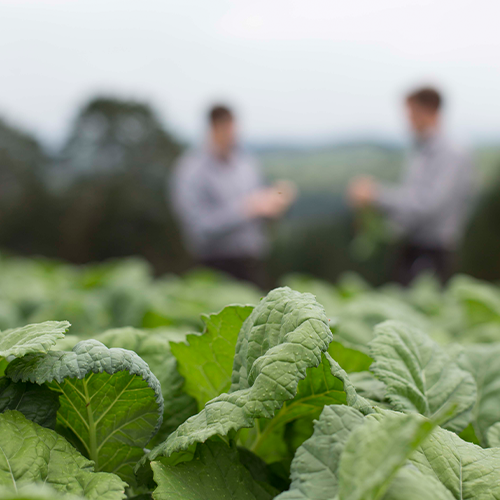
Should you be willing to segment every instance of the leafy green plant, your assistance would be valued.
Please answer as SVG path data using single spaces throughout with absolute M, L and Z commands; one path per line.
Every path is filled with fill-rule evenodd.
M 429 275 L 407 290 L 391 285 L 375 291 L 352 277 L 337 286 L 295 276 L 292 281 L 305 293 L 310 286 L 325 302 L 328 312 L 314 296 L 284 287 L 272 291 L 261 301 L 250 287 L 247 295 L 254 305 L 227 305 L 215 313 L 196 316 L 208 304 L 231 302 L 233 292 L 246 288 L 205 274 L 153 282 L 140 266 L 115 265 L 72 273 L 48 266 L 40 274 L 44 280 L 54 271 L 54 283 L 38 291 L 33 283 L 24 297 L 20 287 L 1 292 L 23 306 L 10 317 L 40 316 L 53 309 L 43 298 L 49 288 L 55 294 L 68 287 L 87 297 L 78 320 L 80 329 L 63 339 L 68 322 L 48 322 L 11 329 L 0 334 L 1 368 L 6 372 L 0 379 L 0 498 L 69 500 L 103 498 L 210 500 L 215 499 L 282 500 L 451 500 L 500 498 L 500 422 L 498 357 L 500 292 L 497 287 L 459 276 L 443 291 Z M 99 324 L 122 324 L 128 317 L 136 326 L 101 331 Z M 91 323 L 94 304 L 104 314 Z
M 60 407 L 57 413 L 57 427 L 59 432 L 64 435 L 86 456 L 94 462 L 96 470 L 116 473 L 130 484 L 134 483 L 133 467 L 143 454 L 143 449 L 160 427 L 163 413 L 163 399 L 159 382 L 149 369 L 148 365 L 134 352 L 115 348 L 109 349 L 96 340 L 81 341 L 69 352 L 51 351 L 47 353 L 28 354 L 21 359 L 14 360 L 8 367 L 5 374 L 15 382 L 28 382 L 46 384 L 49 389 L 59 394 Z

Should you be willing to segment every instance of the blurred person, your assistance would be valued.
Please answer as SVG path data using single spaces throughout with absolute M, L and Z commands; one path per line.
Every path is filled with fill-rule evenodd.
M 181 224 L 187 248 L 200 264 L 228 273 L 238 279 L 250 281 L 265 289 L 267 285 L 263 261 L 268 249 L 268 243 L 265 233 L 265 220 L 278 218 L 284 214 L 295 198 L 295 187 L 290 183 L 282 181 L 272 186 L 265 186 L 257 161 L 238 147 L 236 121 L 231 109 L 223 105 L 217 105 L 210 110 L 208 115 L 209 127 L 207 143 L 203 147 L 185 153 L 177 163 L 171 184 L 173 205 Z
M 398 186 L 388 186 L 379 184 L 369 177 L 360 177 L 353 180 L 348 188 L 348 196 L 352 205 L 358 208 L 371 206 L 386 214 L 393 228 L 403 239 L 398 259 L 395 264 L 394 279 L 406 286 L 422 271 L 432 271 L 444 284 L 453 271 L 454 255 L 463 234 L 469 210 L 473 181 L 473 165 L 469 155 L 447 139 L 442 129 L 442 95 L 434 88 L 421 88 L 406 96 L 406 108 L 408 117 L 414 136 L 414 145 L 403 180 Z

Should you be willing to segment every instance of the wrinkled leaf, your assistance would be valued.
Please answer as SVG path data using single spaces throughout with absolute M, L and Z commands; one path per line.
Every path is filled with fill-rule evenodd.
M 460 367 L 471 373 L 477 383 L 478 395 L 477 400 L 472 412 L 472 423 L 477 437 L 483 446 L 488 446 L 487 431 L 492 425 L 500 420 L 500 364 L 498 361 L 500 358 L 500 343 L 486 345 L 480 344 L 467 346 L 458 357 L 458 363 Z
M 322 352 L 326 351 L 332 337 L 323 308 L 317 303 L 312 295 L 295 292 L 287 288 L 279 288 L 269 293 L 254 310 L 245 322 L 239 334 L 234 361 L 232 383 L 229 393 L 221 395 L 207 403 L 204 410 L 189 419 L 170 435 L 166 442 L 154 449 L 148 457 L 153 460 L 160 455 L 168 456 L 175 452 L 186 449 L 195 442 L 203 442 L 217 434 L 224 436 L 246 427 L 253 427 L 255 418 L 272 418 L 285 402 L 295 397 L 299 381 L 305 377 L 307 369 L 319 365 Z
M 197 411 L 196 401 L 190 396 L 184 392 L 184 378 L 178 373 L 176 360 L 170 350 L 170 342 L 182 340 L 186 335 L 175 332 L 158 330 L 146 331 L 127 327 L 118 329 L 108 330 L 96 338 L 109 348 L 122 348 L 134 351 L 148 364 L 150 369 L 160 382 L 164 403 L 163 424 L 154 439 L 154 445 L 161 442 L 182 423 Z
M 276 495 L 269 487 L 267 488 L 255 481 L 249 471 L 240 463 L 238 452 L 235 448 L 229 448 L 226 444 L 216 441 L 208 441 L 203 444 L 198 444 L 194 459 L 174 466 L 164 464 L 161 460 L 151 463 L 155 481 L 158 485 L 153 494 L 154 500 L 270 500 Z
M 413 414 L 402 414 L 389 411 L 379 410 L 379 412 L 366 417 L 365 422 L 354 430 L 349 437 L 343 451 L 338 472 L 339 482 L 339 497 L 345 500 L 351 500 L 380 499 L 387 490 L 398 471 L 404 464 L 412 452 L 427 438 L 434 428 L 434 424 L 421 416 Z
M 442 483 L 453 495 L 457 499 L 463 499 L 486 500 L 500 498 L 500 448 L 485 449 L 462 440 L 454 433 L 438 427 L 428 439 L 410 457 L 411 462 L 426 476 L 430 476 Z
M 446 420 L 442 425 L 451 430 L 459 432 L 467 426 L 471 418 L 471 412 L 476 400 L 476 385 L 472 376 L 453 362 L 445 351 L 420 330 L 397 321 L 386 321 L 375 329 L 375 338 L 370 344 L 370 352 L 375 361 L 371 368 L 373 372 L 387 387 L 386 395 L 396 410 L 416 412 L 432 419 L 441 414 L 446 414 Z
M 12 356 L 18 358 L 30 353 L 44 353 L 48 352 L 58 339 L 63 338 L 65 333 L 70 326 L 69 322 L 65 321 L 60 322 L 56 321 L 47 321 L 42 323 L 28 325 L 18 328 L 2 331 L 0 337 L 0 358 Z
M 297 451 L 291 466 L 291 475 L 292 483 L 289 490 L 279 495 L 276 499 L 283 500 L 331 500 L 338 490 L 338 479 L 337 472 L 342 451 L 352 430 L 363 423 L 363 416 L 359 411 L 347 406 L 341 405 L 337 406 L 326 406 L 314 427 L 314 432 L 311 438 L 304 442 Z
M 125 497 L 124 493 L 125 483 L 115 475 L 101 472 L 94 472 L 93 463 L 82 456 L 61 436 L 54 431 L 42 427 L 26 419 L 20 412 L 8 411 L 0 415 L 0 486 L 17 488 L 27 484 L 39 482 L 44 483 L 61 492 L 84 496 L 89 500 L 118 500 Z
M 7 375 L 15 381 L 46 383 L 50 389 L 58 393 L 61 406 L 57 416 L 57 428 L 87 457 L 94 461 L 96 470 L 116 473 L 130 484 L 134 482 L 133 467 L 143 455 L 143 448 L 160 427 L 163 410 L 163 401 L 159 382 L 149 369 L 148 365 L 134 352 L 117 348 L 109 349 L 95 339 L 79 342 L 71 352 L 50 351 L 46 354 L 31 354 L 13 361 L 8 367 Z

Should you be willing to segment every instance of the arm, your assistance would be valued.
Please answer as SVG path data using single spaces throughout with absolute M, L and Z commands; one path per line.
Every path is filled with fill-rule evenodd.
M 393 187 L 383 186 L 376 186 L 374 200 L 375 205 L 408 228 L 417 222 L 439 212 L 449 201 L 454 195 L 457 185 L 457 179 L 459 175 L 460 159 L 451 153 L 441 153 L 431 160 L 431 164 L 427 166 L 428 176 L 424 183 L 407 181 L 400 186 Z

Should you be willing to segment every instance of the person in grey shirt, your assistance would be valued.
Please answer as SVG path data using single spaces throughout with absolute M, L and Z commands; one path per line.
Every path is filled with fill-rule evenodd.
M 441 95 L 434 88 L 422 88 L 408 95 L 406 99 L 409 120 L 415 136 L 415 143 L 402 183 L 395 186 L 386 186 L 375 183 L 371 178 L 364 177 L 353 180 L 349 189 L 349 198 L 355 207 L 371 205 L 386 213 L 393 228 L 404 240 L 395 270 L 395 279 L 403 284 L 408 284 L 420 273 L 425 270 L 433 271 L 444 283 L 453 271 L 453 255 L 462 238 L 470 206 L 471 195 L 473 191 L 473 164 L 469 154 L 449 141 L 441 131 Z
M 200 264 L 228 273 L 239 279 L 251 281 L 262 287 L 266 285 L 262 262 L 268 250 L 268 243 L 265 233 L 265 219 L 273 219 L 282 215 L 294 200 L 294 188 L 290 184 L 282 182 L 270 187 L 265 186 L 259 167 L 255 159 L 237 147 L 236 122 L 232 111 L 226 105 L 213 106 L 209 113 L 209 131 L 207 144 L 196 150 L 189 151 L 178 160 L 170 184 L 171 198 L 174 210 L 179 219 L 187 248 Z

